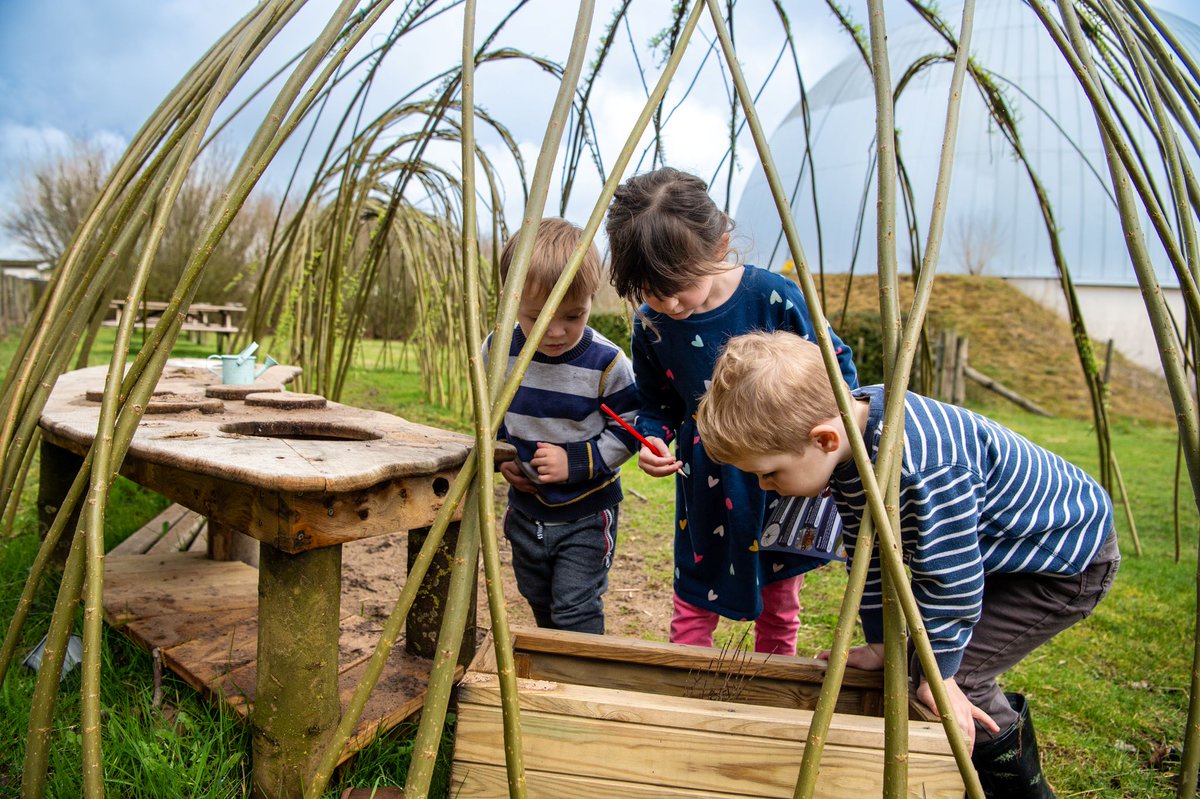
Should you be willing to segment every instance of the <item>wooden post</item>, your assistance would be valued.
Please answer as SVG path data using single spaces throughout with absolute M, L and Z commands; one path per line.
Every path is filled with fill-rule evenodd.
M 964 371 L 967 366 L 968 354 L 968 346 L 969 338 L 962 336 L 956 339 L 954 363 L 952 403 L 961 406 L 965 405 L 965 380 Z
M 44 437 L 41 442 L 39 456 L 38 519 L 39 537 L 44 539 L 66 497 L 75 478 L 83 464 L 84 459 L 72 452 L 49 442 Z M 79 521 L 82 501 L 74 512 L 57 544 L 52 562 L 61 570 L 65 565 Z
M 948 375 L 952 367 L 953 353 L 951 332 L 947 330 L 942 330 L 939 337 L 936 378 L 936 399 L 943 401 L 948 399 L 949 392 Z
M 221 561 L 239 561 L 258 568 L 260 557 L 260 545 L 257 540 L 209 517 L 207 531 L 207 557 L 212 560 Z
M 1105 355 L 1103 375 L 1102 381 L 1104 385 L 1109 385 L 1110 372 L 1112 360 L 1113 348 L 1114 340 L 1110 338 L 1107 342 Z
M 460 526 L 460 522 L 451 522 L 448 527 L 410 610 L 406 621 L 405 642 L 406 652 L 420 657 L 433 658 L 449 589 L 451 569 Z M 465 666 L 473 659 L 475 651 L 477 589 L 473 583 L 471 601 L 458 662 Z M 409 572 L 429 532 L 428 528 L 409 530 L 407 566 Z
M 269 544 L 262 544 L 258 584 L 259 605 L 258 622 L 256 691 L 252 715 L 252 770 L 253 796 L 265 799 L 299 799 L 341 715 L 337 674 L 340 600 L 341 546 L 336 545 L 293 554 L 284 553 Z

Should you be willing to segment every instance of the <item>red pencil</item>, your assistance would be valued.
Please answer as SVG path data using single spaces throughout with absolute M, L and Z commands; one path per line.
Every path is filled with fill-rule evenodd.
M 616 413 L 605 404 L 601 403 L 600 407 L 604 411 L 616 421 L 639 441 L 654 452 L 669 458 L 669 453 L 662 453 L 659 449 L 643 436 L 639 433 Z

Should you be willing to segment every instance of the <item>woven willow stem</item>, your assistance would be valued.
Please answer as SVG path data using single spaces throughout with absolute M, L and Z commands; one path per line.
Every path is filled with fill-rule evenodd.
M 7 631 L 0 652 L 0 685 L 2 685 L 11 665 L 13 655 L 20 638 L 24 623 L 33 605 L 33 599 L 49 564 L 53 559 L 55 550 L 65 528 L 86 489 L 93 456 L 89 452 L 65 497 L 36 555 Z
M 1180 143 L 1157 86 L 1154 75 L 1131 28 L 1125 15 L 1112 0 L 1101 0 L 1134 68 L 1134 72 L 1149 103 L 1162 151 L 1165 155 L 1168 174 L 1175 204 L 1176 220 L 1182 233 L 1184 253 L 1190 268 L 1189 272 L 1194 275 L 1200 260 L 1197 250 L 1195 222 L 1189 203 Z
M 1093 99 L 1093 105 L 1117 197 L 1126 240 L 1155 334 L 1180 429 L 1180 436 L 1195 498 L 1200 504 L 1200 443 L 1197 438 L 1197 422 L 1196 407 L 1188 387 L 1177 335 L 1172 328 L 1149 256 L 1129 181 L 1130 174 L 1126 167 L 1127 142 L 1112 137 L 1102 118 L 1105 109 Z M 1197 774 L 1200 769 L 1200 634 L 1194 638 L 1188 719 L 1180 768 L 1178 795 L 1181 799 L 1189 799 L 1195 795 Z M 1055 37 L 1065 55 L 1073 46 L 1081 82 L 1095 81 L 1095 68 L 1071 2 L 1060 0 L 1059 9 L 1070 40 L 1070 45 Z M 1054 23 L 1040 0 L 1031 0 L 1032 7 L 1052 36 L 1056 33 Z M 1200 564 L 1198 564 L 1197 590 L 1200 595 Z M 1196 619 L 1200 623 L 1200 605 Z
M 379 639 L 350 700 L 346 705 L 341 719 L 304 791 L 305 799 L 319 799 L 347 742 L 351 736 L 361 716 L 371 692 L 379 678 L 411 608 L 417 592 L 440 545 L 449 523 L 458 509 L 474 478 L 477 465 L 476 452 L 472 450 L 453 481 L 442 506 L 430 527 L 424 544 L 413 563 L 397 601 L 382 628 Z
M 436 664 L 430 676 L 421 722 L 414 745 L 414 758 L 406 783 L 406 795 L 426 798 L 433 772 L 460 643 L 477 570 L 481 523 L 494 525 L 492 476 L 490 470 L 480 469 L 472 491 L 477 502 L 468 499 L 457 547 L 445 617 L 439 635 Z M 467 0 L 464 10 L 461 89 L 462 125 L 462 251 L 467 300 L 463 306 L 469 341 L 479 341 L 479 291 L 477 270 L 474 123 L 474 46 L 475 0 Z M 494 629 L 504 631 L 503 644 L 496 642 L 497 655 L 507 654 L 507 670 L 513 707 L 504 706 L 504 736 L 510 795 L 523 797 L 525 785 L 515 678 L 502 594 L 498 604 L 489 601 Z M 486 380 L 478 355 L 470 358 L 472 391 L 476 417 L 476 457 L 480 463 L 492 463 L 493 438 L 487 404 L 488 394 Z M 498 550 L 491 553 L 498 565 Z M 489 579 L 489 600 L 493 596 Z
M 963 735 L 954 721 L 947 694 L 898 553 L 896 537 L 891 528 L 880 488 L 853 415 L 852 400 L 843 380 L 814 282 L 806 261 L 767 139 L 752 104 L 744 101 L 744 110 L 791 249 L 831 385 L 835 394 L 880 540 L 881 559 L 896 588 L 922 668 L 926 673 L 953 751 L 973 799 L 983 796 L 970 762 Z M 818 715 L 814 715 L 795 796 L 811 795 L 828 722 L 823 729 L 817 729 Z M 741 71 L 714 0 L 707 0 L 730 70 L 745 99 L 749 97 Z M 891 449 L 884 440 L 877 457 L 881 474 L 890 475 Z M 903 392 L 893 392 L 889 398 L 891 403 L 899 402 L 902 411 Z M 833 652 L 830 658 L 830 669 L 835 671 L 839 653 Z M 839 686 L 830 688 L 828 672 L 823 690 L 836 694 Z
M 87 563 L 85 592 L 82 676 L 82 745 L 84 788 L 87 799 L 100 799 L 104 796 L 100 708 L 100 683 L 103 613 L 104 520 L 111 475 L 116 472 L 120 462 L 114 460 L 113 428 L 119 404 L 119 393 L 135 320 L 134 313 L 126 313 L 118 328 L 100 410 L 94 449 L 96 468 L 91 471 L 91 487 L 85 518 Z M 236 82 L 238 66 L 269 18 L 264 12 L 256 22 L 245 29 L 213 90 L 208 93 L 203 109 L 186 138 L 181 156 L 176 162 L 162 195 L 126 301 L 126 308 L 132 308 L 141 300 L 169 216 L 191 166 L 199 152 L 203 136 L 220 103 Z
M 562 137 L 568 120 L 582 67 L 588 34 L 590 30 L 594 3 L 589 0 L 580 4 L 566 69 L 553 105 L 535 167 L 524 212 L 520 231 L 507 278 L 498 296 L 498 306 L 491 348 L 493 352 L 505 353 L 509 351 L 517 310 L 527 273 L 539 222 L 543 214 L 551 177 Z M 497 404 L 507 362 L 507 358 L 497 357 L 489 361 L 487 373 L 493 407 Z M 527 343 L 535 349 L 562 296 L 552 302 L 549 297 L 542 311 L 547 321 L 540 332 Z M 595 230 L 585 238 L 584 250 L 589 246 L 595 234 Z M 513 372 L 523 376 L 527 361 L 524 366 L 514 367 Z M 574 269 L 564 269 L 564 278 L 569 270 L 571 280 L 578 268 L 578 263 Z
M 1114 155 L 1120 162 L 1125 175 L 1123 182 L 1131 182 L 1142 202 L 1146 213 L 1179 279 L 1181 294 L 1192 318 L 1200 319 L 1200 295 L 1195 278 L 1188 269 L 1178 242 L 1157 201 L 1155 193 L 1135 153 L 1135 146 L 1122 132 L 1122 127 L 1117 124 L 1112 107 L 1101 88 L 1101 83 L 1092 62 L 1086 39 L 1081 35 L 1079 42 L 1070 42 L 1048 12 L 1042 0 L 1029 0 L 1029 5 L 1035 12 L 1071 68 L 1089 100 L 1103 134 L 1109 138 Z M 1075 19 L 1072 7 L 1069 18 Z M 1068 13 L 1063 12 L 1065 22 Z
M 45 792 L 53 716 L 68 639 L 74 624 L 83 579 L 85 558 L 84 537 L 81 529 L 76 531 L 59 590 L 44 648 L 31 703 L 22 773 L 22 799 L 42 799 Z
M 873 83 L 876 107 L 877 196 L 876 244 L 885 391 L 904 391 L 906 386 L 896 386 L 893 379 L 901 328 L 895 240 L 897 164 L 892 82 L 887 44 L 885 15 L 882 0 L 869 0 L 869 29 Z M 907 636 L 894 586 L 886 575 L 882 578 L 885 657 L 884 670 L 884 707 L 885 727 L 883 793 L 884 799 L 901 799 L 907 795 L 908 703 Z M 892 468 L 889 473 L 879 475 L 887 493 L 885 502 L 893 529 L 899 530 L 899 469 Z
M 406 780 L 405 796 L 411 799 L 427 799 L 434 770 L 459 654 L 476 580 L 479 551 L 479 522 L 477 494 L 481 489 L 490 494 L 492 490 L 491 481 L 479 479 L 468 493 L 455 550 L 448 592 L 431 671 L 428 680 L 418 728 L 413 744 L 413 754 Z M 481 470 L 478 477 L 490 476 L 490 472 Z
M 224 63 L 225 50 L 234 39 L 233 33 L 227 33 L 204 56 L 146 122 L 120 160 L 60 259 L 45 298 L 43 319 L 56 319 L 74 315 L 65 310 L 74 307 L 67 300 L 69 293 L 83 285 L 76 272 L 90 241 L 104 220 L 104 210 L 113 204 L 133 179 L 136 171 L 161 141 L 172 120 L 177 120 L 187 103 L 182 88 L 197 76 L 202 76 L 216 64 Z M 38 382 L 47 382 L 34 371 L 40 360 L 38 353 L 51 342 L 60 341 L 53 334 L 53 329 L 38 323 L 30 340 L 29 349 L 19 351 L 17 362 L 10 366 L 4 385 L 4 397 L 8 407 L 0 429 L 0 450 L 8 452 L 17 420 L 22 412 L 14 398 L 23 396 L 29 388 Z M 239 29 L 252 15 L 248 16 L 234 28 Z M 6 475 L 5 488 L 10 484 Z
M 554 313 L 570 285 L 597 231 L 613 195 L 631 159 L 634 150 L 677 69 L 703 9 L 704 0 L 695 0 L 678 42 L 645 104 L 597 197 L 597 201 L 583 229 L 579 244 L 567 261 L 559 280 L 548 295 L 541 314 L 532 327 L 526 344 L 518 355 L 493 405 L 493 412 L 508 407 Z M 494 351 L 499 351 L 494 336 L 492 347 Z M 494 424 L 500 424 L 493 415 Z

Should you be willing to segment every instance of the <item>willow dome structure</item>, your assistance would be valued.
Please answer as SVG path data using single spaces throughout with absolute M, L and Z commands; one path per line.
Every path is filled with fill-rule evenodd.
M 1129 259 L 1093 112 L 1069 67 L 1033 12 L 1019 0 L 992 0 L 977 5 L 972 47 L 973 61 L 989 72 L 1011 107 L 1022 144 L 1052 203 L 1066 262 L 1076 283 L 1091 335 L 1097 339 L 1115 338 L 1118 348 L 1145 366 L 1159 369 L 1159 361 Z M 812 270 L 875 272 L 875 108 L 871 76 L 857 51 L 832 68 L 808 91 L 811 161 L 807 160 L 802 106 L 798 103 L 771 137 L 773 151 Z M 1044 304 L 1058 308 L 1063 304 L 1048 236 L 1029 177 L 990 118 L 981 94 L 969 81 L 964 88 L 956 154 L 939 273 L 973 273 L 1004 277 Z M 895 103 L 898 151 L 911 181 L 918 229 L 924 238 L 936 179 L 952 63 L 941 60 L 921 71 L 903 90 Z M 747 261 L 778 269 L 791 258 L 765 178 L 759 167 L 749 179 L 735 216 Z M 923 20 L 897 27 L 888 40 L 894 82 L 923 55 L 949 53 L 945 40 Z M 1152 136 L 1123 97 L 1122 110 L 1141 147 L 1165 205 L 1171 204 L 1161 161 Z M 1182 319 L 1176 276 L 1146 222 L 1159 281 Z M 1159 15 L 1189 52 L 1200 57 L 1200 25 L 1161 10 Z M 961 4 L 945 9 L 942 16 L 956 31 L 962 13 Z M 902 229 L 897 233 L 900 261 L 906 263 L 907 245 Z M 1187 152 L 1195 170 L 1200 163 L 1194 150 Z

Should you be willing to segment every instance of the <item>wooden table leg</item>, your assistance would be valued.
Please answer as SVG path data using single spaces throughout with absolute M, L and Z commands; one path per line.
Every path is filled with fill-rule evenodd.
M 459 522 L 450 522 L 407 617 L 405 637 L 407 653 L 421 657 L 433 658 L 449 589 L 451 569 L 460 526 Z M 474 657 L 477 615 L 477 587 L 473 585 L 470 606 L 458 662 L 466 666 Z M 428 528 L 409 530 L 407 567 L 410 572 L 417 556 L 429 532 Z
M 341 545 L 336 545 L 294 554 L 284 553 L 264 542 L 260 549 L 256 693 L 252 715 L 252 775 L 254 796 L 275 799 L 299 797 L 341 715 L 337 676 L 340 601 Z
M 259 553 L 260 545 L 257 540 L 211 518 L 208 520 L 207 537 L 207 557 L 212 560 L 223 561 L 239 561 L 255 567 L 259 567 Z
M 73 482 L 84 462 L 83 458 L 42 438 L 40 446 L 39 460 L 38 513 L 40 539 L 44 539 L 67 495 Z M 80 502 L 59 539 L 52 562 L 62 569 L 71 548 L 73 536 L 78 525 L 83 502 Z

